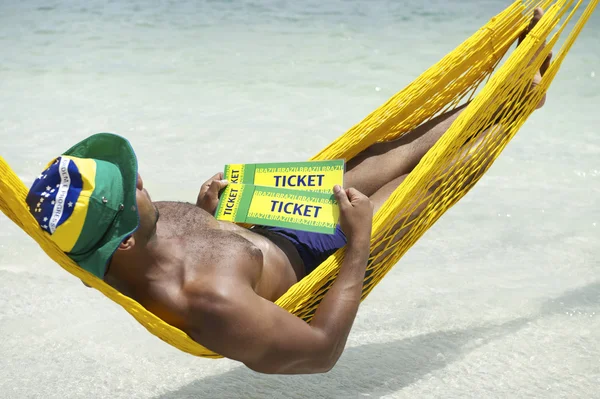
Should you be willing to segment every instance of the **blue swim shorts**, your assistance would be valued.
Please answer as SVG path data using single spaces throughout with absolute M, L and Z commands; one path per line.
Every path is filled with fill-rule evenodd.
M 338 223 L 334 234 L 328 234 L 311 232 L 268 226 L 260 226 L 260 228 L 274 233 L 284 237 L 293 244 L 304 264 L 306 276 L 314 270 L 331 255 L 346 244 L 347 240 Z

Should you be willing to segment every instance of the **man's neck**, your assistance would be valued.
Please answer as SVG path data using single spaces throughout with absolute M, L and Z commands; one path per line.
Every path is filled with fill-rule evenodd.
M 113 259 L 109 271 L 105 277 L 105 281 L 123 294 L 136 299 L 142 293 L 146 291 L 149 283 L 153 279 L 152 276 L 160 269 L 161 259 L 167 258 L 164 253 L 166 248 L 156 235 L 141 248 L 136 248 L 130 253 L 120 253 L 118 250 Z

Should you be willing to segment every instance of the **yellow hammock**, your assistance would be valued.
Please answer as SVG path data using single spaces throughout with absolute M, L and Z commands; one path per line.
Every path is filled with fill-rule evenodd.
M 453 109 L 464 100 L 473 100 L 375 215 L 370 248 L 383 245 L 385 250 L 370 258 L 363 288 L 363 299 L 427 229 L 448 209 L 467 193 L 478 178 L 465 185 L 465 179 L 476 174 L 480 177 L 496 158 L 533 111 L 558 71 L 564 58 L 599 1 L 591 0 L 555 57 L 537 90 L 524 99 L 522 94 L 582 2 L 573 5 L 573 0 L 515 2 L 404 89 L 319 153 L 313 159 L 351 158 L 374 143 L 398 138 L 441 112 Z M 51 258 L 69 272 L 120 305 L 153 334 L 183 351 L 198 356 L 213 358 L 222 357 L 192 340 L 187 334 L 163 321 L 136 302 L 80 268 L 57 247 L 40 228 L 26 206 L 27 189 L 5 161 L 0 156 L 0 209 L 38 243 Z M 322 298 L 337 275 L 344 253 L 343 247 L 324 262 L 312 273 L 289 289 L 275 304 L 309 322 Z M 543 7 L 547 13 L 475 97 L 475 92 L 482 81 L 490 76 L 507 51 L 530 21 L 536 6 Z M 470 149 L 470 158 L 464 158 L 464 143 L 475 133 L 492 124 L 492 118 L 504 128 L 503 135 L 492 135 L 480 145 Z M 510 105 L 500 119 L 493 113 L 501 104 Z M 426 206 L 417 218 L 411 220 L 410 216 L 419 205 Z M 549 44 L 530 62 L 545 39 Z M 394 243 L 394 237 L 403 229 L 406 234 Z

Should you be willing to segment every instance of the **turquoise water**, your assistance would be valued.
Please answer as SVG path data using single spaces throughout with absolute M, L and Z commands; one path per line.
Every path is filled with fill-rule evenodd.
M 598 250 L 600 243 L 600 146 L 598 106 L 600 102 L 600 17 L 597 10 L 568 56 L 551 88 L 545 108 L 533 115 L 484 178 L 415 245 L 361 307 L 345 353 L 334 370 L 325 376 L 260 376 L 231 361 L 198 359 L 179 352 L 152 336 L 123 311 L 52 263 L 30 239 L 0 215 L 0 396 L 8 398 L 192 398 L 201 398 L 522 397 L 595 397 L 600 379 L 600 288 Z M 194 201 L 201 182 L 230 162 L 274 162 L 306 159 L 367 115 L 509 4 L 504 1 L 303 1 L 81 1 L 44 2 L 38 0 L 0 3 L 0 153 L 28 185 L 50 159 L 90 133 L 109 131 L 128 136 L 137 152 L 144 181 L 153 198 Z

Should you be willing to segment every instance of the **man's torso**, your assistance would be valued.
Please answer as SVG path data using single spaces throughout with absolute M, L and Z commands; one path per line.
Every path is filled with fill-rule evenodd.
M 158 239 L 169 244 L 169 256 L 160 262 L 160 267 L 148 279 L 148 286 L 133 294 L 143 305 L 166 321 L 181 328 L 185 326 L 185 320 L 181 319 L 182 308 L 186 306 L 185 286 L 191 284 L 213 287 L 233 282 L 250 285 L 257 294 L 273 302 L 305 275 L 302 262 L 292 244 L 283 237 L 260 230 L 250 230 L 231 223 L 218 221 L 208 213 L 192 204 L 177 202 L 157 202 L 160 217 L 157 227 Z M 245 262 L 231 261 L 241 256 L 251 261 Z

